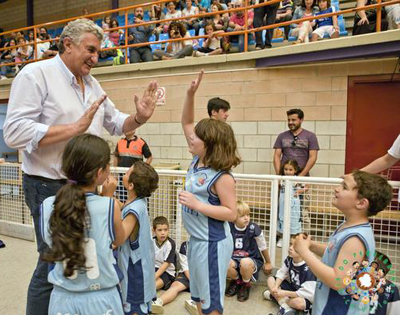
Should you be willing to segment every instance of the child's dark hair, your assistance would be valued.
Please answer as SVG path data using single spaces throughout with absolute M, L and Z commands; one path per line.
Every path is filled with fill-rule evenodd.
M 317 0 L 317 2 L 318 6 L 320 2 L 325 1 L 327 2 L 327 8 L 330 8 L 331 6 L 331 0 Z
M 133 167 L 133 171 L 129 177 L 128 182 L 134 185 L 133 189 L 138 197 L 150 197 L 151 195 L 158 187 L 159 176 L 152 166 L 142 161 L 137 161 Z
M 390 202 L 392 198 L 392 191 L 393 189 L 386 179 L 378 175 L 365 172 L 358 170 L 352 171 L 352 175 L 357 185 L 354 189 L 358 189 L 358 198 L 360 199 L 365 198 L 369 201 L 368 216 L 373 216 L 377 214 L 381 211 L 385 209 Z
M 213 22 L 209 22 L 204 26 L 204 30 L 207 30 L 205 29 L 209 26 L 211 26 L 214 33 L 216 31 L 216 27 L 214 23 Z M 228 103 L 229 108 L 227 109 L 229 110 L 230 107 L 228 102 L 219 98 L 215 98 L 221 100 L 227 103 Z M 209 115 L 211 116 L 210 113 Z
M 287 116 L 288 116 L 292 115 L 297 114 L 298 118 L 300 119 L 304 119 L 304 112 L 300 109 L 291 109 L 286 112 Z
M 86 259 L 84 248 L 84 244 L 85 230 L 90 219 L 86 203 L 86 192 L 81 188 L 92 185 L 96 178 L 97 172 L 101 169 L 105 169 L 109 163 L 110 159 L 110 148 L 107 142 L 103 139 L 97 136 L 89 134 L 83 134 L 73 138 L 67 143 L 62 156 L 62 170 L 69 182 L 60 189 L 56 195 L 54 203 L 54 210 L 51 215 L 49 222 L 49 230 L 52 241 L 52 247 L 47 254 L 42 255 L 42 259 L 50 262 L 65 261 L 64 276 L 67 277 L 71 276 L 75 270 L 82 271 L 87 270 L 85 265 Z
M 160 216 L 156 217 L 153 221 L 153 229 L 156 230 L 158 224 L 159 225 L 167 225 L 168 229 L 169 227 L 169 223 L 167 218 L 163 216 Z
M 237 151 L 237 145 L 234 133 L 230 125 L 224 122 L 215 119 L 207 118 L 201 120 L 195 127 L 195 133 L 204 143 L 206 151 L 203 161 L 205 166 L 210 167 L 216 170 L 228 171 L 232 168 L 240 164 L 241 160 Z
M 306 7 L 305 0 L 301 0 L 301 7 L 305 9 Z M 313 0 L 313 2 L 311 6 L 312 7 L 316 6 L 316 0 Z
M 214 110 L 217 112 L 221 109 L 225 110 L 226 111 L 230 110 L 230 106 L 229 102 L 225 100 L 218 97 L 217 97 L 210 99 L 208 102 L 207 108 L 209 117 L 213 116 L 212 115 L 212 111 Z M 213 28 L 215 32 L 215 25 L 212 23 L 208 23 L 206 26 L 210 24 L 213 24 Z
M 283 163 L 282 164 L 280 170 L 280 174 L 281 176 L 285 175 L 284 173 L 284 169 L 285 165 L 292 165 L 295 170 L 295 174 L 293 175 L 298 175 L 301 171 L 300 165 L 299 167 L 297 160 L 290 159 Z
M 171 31 L 178 32 L 179 32 L 182 37 L 185 37 L 187 30 L 184 24 L 179 21 L 173 21 L 169 24 L 168 29 L 168 34 L 170 37 Z

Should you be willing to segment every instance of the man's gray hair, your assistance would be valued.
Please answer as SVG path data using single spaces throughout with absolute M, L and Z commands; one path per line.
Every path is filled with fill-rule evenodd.
M 100 43 L 103 39 L 104 34 L 102 29 L 92 21 L 88 19 L 82 18 L 83 19 L 78 19 L 70 22 L 65 26 L 60 37 L 58 45 L 59 53 L 62 54 L 65 50 L 63 40 L 67 37 L 71 39 L 74 44 L 78 45 L 82 36 L 86 33 L 90 33 L 96 36 L 99 39 Z

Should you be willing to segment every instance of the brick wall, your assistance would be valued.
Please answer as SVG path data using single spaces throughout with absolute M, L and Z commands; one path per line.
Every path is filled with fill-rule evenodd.
M 0 26 L 6 31 L 26 26 L 27 24 L 26 4 L 26 0 L 14 0 L 8 1 L 0 4 Z
M 395 65 L 395 61 L 364 61 L 326 65 L 320 65 L 274 69 L 257 69 L 207 72 L 196 95 L 196 120 L 207 117 L 206 108 L 207 100 L 212 97 L 219 96 L 229 101 L 232 107 L 229 120 L 235 132 L 240 152 L 244 162 L 237 168 L 236 172 L 273 174 L 274 170 L 272 162 L 274 143 L 278 134 L 287 129 L 286 118 L 286 110 L 293 108 L 302 108 L 305 113 L 305 121 L 303 127 L 316 133 L 321 147 L 316 165 L 310 173 L 314 176 L 338 176 L 344 173 L 346 124 L 347 89 L 348 76 L 355 75 L 389 73 Z M 133 97 L 135 93 L 141 95 L 150 80 L 156 78 L 160 86 L 166 87 L 166 105 L 158 108 L 148 124 L 141 127 L 138 132 L 149 144 L 155 159 L 155 163 L 168 162 L 179 162 L 184 170 L 191 160 L 179 121 L 186 88 L 195 75 L 184 74 L 159 77 L 138 78 L 117 80 L 105 80 L 101 84 L 109 96 L 121 110 L 130 113 L 134 112 Z M 107 136 L 115 143 L 120 138 Z

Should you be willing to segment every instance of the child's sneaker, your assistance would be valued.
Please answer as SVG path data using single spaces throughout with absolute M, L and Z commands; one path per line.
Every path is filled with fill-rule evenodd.
M 192 315 L 198 315 L 198 312 L 196 303 L 193 300 L 189 299 L 191 300 L 186 300 L 185 303 L 185 307 L 188 312 Z
M 272 300 L 271 295 L 270 289 L 269 291 L 268 289 L 264 291 L 263 294 L 262 293 L 264 299 L 268 300 Z
M 283 239 L 281 238 L 280 238 L 277 243 L 276 245 L 278 248 L 282 248 Z
M 278 315 L 297 315 L 298 313 L 297 311 L 291 308 L 289 308 L 287 309 L 281 306 L 277 314 Z
M 231 297 L 237 294 L 241 286 L 241 283 L 239 279 L 233 279 L 235 280 L 231 280 L 228 287 L 227 287 L 225 292 L 225 296 L 230 297 Z
M 156 300 L 152 302 L 151 310 L 151 314 L 162 314 L 164 313 L 163 302 L 160 298 L 157 298 Z

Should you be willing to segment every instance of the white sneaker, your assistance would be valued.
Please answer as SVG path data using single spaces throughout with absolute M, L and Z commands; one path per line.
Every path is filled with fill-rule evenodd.
M 163 302 L 160 298 L 156 298 L 158 299 L 152 302 L 151 310 L 151 314 L 162 314 L 164 313 Z
M 268 289 L 264 291 L 263 294 L 263 298 L 267 300 L 272 300 L 271 295 L 270 289 L 269 291 Z
M 198 312 L 196 303 L 193 300 L 189 299 L 191 300 L 186 300 L 185 303 L 185 307 L 188 312 L 192 315 L 198 315 Z
M 278 248 L 282 248 L 283 239 L 281 238 L 280 238 L 277 243 L 276 245 Z
M 195 51 L 194 56 L 197 57 L 201 57 L 207 55 L 204 53 L 199 51 Z

